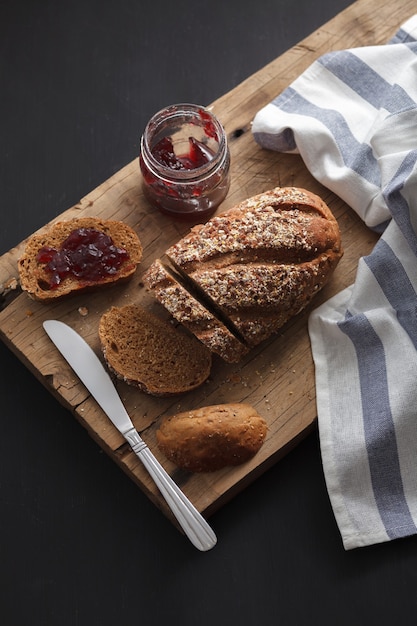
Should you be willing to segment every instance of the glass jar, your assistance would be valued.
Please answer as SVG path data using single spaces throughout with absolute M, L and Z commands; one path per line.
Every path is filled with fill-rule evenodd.
M 175 104 L 161 110 L 150 119 L 142 135 L 139 161 L 143 179 L 143 191 L 150 203 L 162 212 L 178 219 L 200 221 L 208 218 L 226 197 L 229 187 L 230 156 L 225 131 L 217 118 L 205 107 L 192 104 Z

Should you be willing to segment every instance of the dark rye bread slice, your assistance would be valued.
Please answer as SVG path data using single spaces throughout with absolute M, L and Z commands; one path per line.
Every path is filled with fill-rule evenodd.
M 158 396 L 171 396 L 189 391 L 199 386 L 209 377 L 211 369 L 211 352 L 193 336 L 156 316 L 138 305 L 126 305 L 122 307 L 112 307 L 102 315 L 99 324 L 99 337 L 104 358 L 110 371 L 114 373 L 119 379 L 151 395 Z
M 192 228 L 190 233 L 166 251 L 166 255 L 193 293 L 204 293 L 205 303 L 212 302 L 211 312 L 226 321 L 229 329 L 235 329 L 235 335 L 249 346 L 254 347 L 282 327 L 290 318 L 299 313 L 328 281 L 343 254 L 338 224 L 330 210 L 320 197 L 306 190 L 292 187 L 288 188 L 276 188 L 245 200 L 228 211 L 213 218 L 206 223 Z
M 174 318 L 194 334 L 212 352 L 217 354 L 228 362 L 236 362 L 242 359 L 249 349 L 247 345 L 238 337 L 238 332 L 228 326 L 227 320 L 222 321 L 220 313 L 211 306 L 209 302 L 205 302 L 204 294 L 194 290 L 191 283 L 176 272 L 175 267 L 169 265 L 169 259 L 164 263 L 160 260 L 156 260 L 144 276 L 144 283 L 149 290 L 153 291 L 155 297 L 169 312 Z
M 21 287 L 31 298 L 41 302 L 47 303 L 72 294 L 113 284 L 132 277 L 142 259 L 142 246 L 138 236 L 134 230 L 123 222 L 114 220 L 103 220 L 99 218 L 89 216 L 60 221 L 41 231 L 31 236 L 27 241 L 24 252 L 18 262 L 18 268 Z M 46 264 L 38 260 L 38 255 L 43 248 L 53 248 L 59 251 L 61 247 L 70 235 L 80 229 L 92 229 L 110 237 L 114 246 L 127 252 L 127 255 L 118 269 L 112 273 L 105 273 L 99 278 L 79 278 L 71 274 L 63 278 L 62 282 L 55 287 L 51 288 L 51 275 L 46 268 Z

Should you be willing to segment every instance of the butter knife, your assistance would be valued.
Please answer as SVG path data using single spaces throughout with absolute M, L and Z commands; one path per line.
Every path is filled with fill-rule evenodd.
M 202 551 L 207 551 L 214 547 L 217 542 L 216 535 L 207 522 L 176 484 L 156 458 L 136 430 L 107 371 L 94 351 L 76 331 L 66 324 L 57 320 L 48 320 L 43 323 L 44 330 L 111 421 L 124 437 L 147 470 L 164 498 L 185 534 L 196 548 Z

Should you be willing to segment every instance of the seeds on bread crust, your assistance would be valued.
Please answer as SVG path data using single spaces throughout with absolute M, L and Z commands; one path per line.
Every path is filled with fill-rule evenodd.
M 189 233 L 165 253 L 188 274 L 203 265 L 219 267 L 236 263 L 241 259 L 247 262 L 261 260 L 270 261 L 275 263 L 308 260 L 315 257 L 317 253 L 333 248 L 335 244 L 340 248 L 340 239 L 337 224 L 330 210 L 318 196 L 296 188 L 277 188 L 242 202 L 224 213 L 214 217 L 205 224 L 195 226 Z

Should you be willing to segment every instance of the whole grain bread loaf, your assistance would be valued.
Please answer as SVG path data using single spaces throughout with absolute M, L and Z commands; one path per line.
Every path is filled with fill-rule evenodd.
M 208 472 L 215 471 L 227 466 L 236 466 L 249 460 L 259 451 L 265 440 L 267 433 L 267 423 L 251 405 L 243 403 L 229 403 L 209 406 L 176 414 L 164 419 L 156 433 L 158 447 L 165 456 L 179 467 L 192 472 Z
M 303 310 L 328 281 L 343 254 L 340 233 L 337 222 L 329 208 L 320 197 L 304 189 L 292 188 L 276 188 L 245 200 L 229 210 L 214 217 L 205 224 L 197 225 L 177 243 L 168 249 L 161 261 L 167 272 L 176 273 L 188 289 L 238 340 L 248 348 L 254 347 L 277 331 L 291 318 Z M 161 279 L 158 283 L 155 265 L 150 267 L 144 278 L 145 284 L 178 321 L 184 316 L 183 300 L 175 300 L 160 272 Z M 210 346 L 209 333 L 199 338 L 228 362 L 238 361 L 244 353 L 230 352 L 220 341 Z
M 47 303 L 71 294 L 93 289 L 131 278 L 142 258 L 142 247 L 139 237 L 133 229 L 123 222 L 114 220 L 103 220 L 96 217 L 81 217 L 58 222 L 30 237 L 26 244 L 24 252 L 18 262 L 18 268 L 21 288 L 32 298 L 38 301 Z M 64 260 L 63 247 L 72 254 L 71 261 Z
M 122 307 L 112 307 L 102 315 L 99 324 L 99 336 L 104 358 L 110 371 L 120 379 L 154 396 L 171 396 L 189 391 L 199 386 L 208 378 L 211 368 L 211 352 L 192 335 L 161 319 L 142 307 L 135 305 L 126 305 Z

